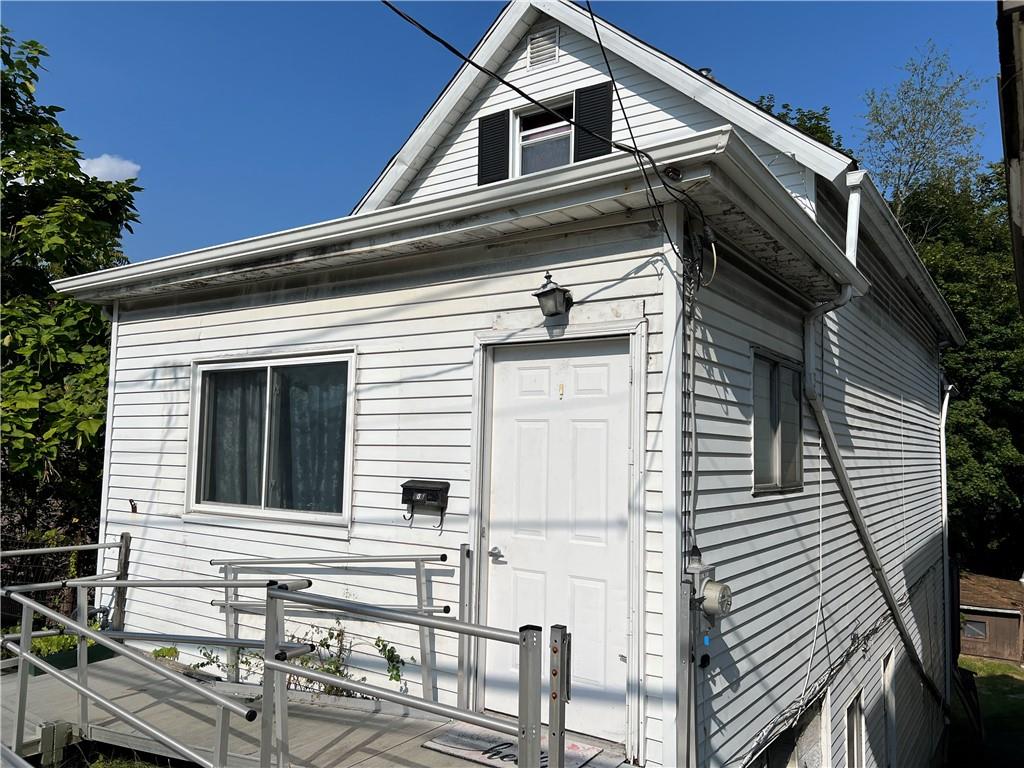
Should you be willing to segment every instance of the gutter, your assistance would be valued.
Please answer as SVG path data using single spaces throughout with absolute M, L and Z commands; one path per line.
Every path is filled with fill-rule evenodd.
M 876 239 L 881 250 L 898 270 L 919 292 L 921 297 L 945 331 L 947 338 L 958 347 L 966 343 L 966 337 L 958 322 L 910 240 L 891 212 L 886 202 L 869 175 L 864 175 L 861 185 L 864 200 L 871 215 L 866 220 L 872 236 Z
M 1024 614 L 1024 610 L 1020 609 L 1011 609 L 993 608 L 963 604 L 958 607 L 962 610 L 976 611 L 982 613 L 991 613 L 1005 615 L 1010 615 L 1020 617 Z
M 815 380 L 816 360 L 815 330 L 817 322 L 830 312 L 848 303 L 854 291 L 849 283 L 841 285 L 839 293 L 834 299 L 813 309 L 805 315 L 803 327 L 804 394 L 813 412 L 832 467 L 852 520 L 868 560 L 871 572 L 890 611 L 908 656 L 925 686 L 940 705 L 947 718 L 950 712 L 946 699 L 925 669 L 902 615 L 898 602 L 886 577 L 882 562 L 871 536 L 850 478 L 845 467 L 838 443 L 822 399 L 818 394 Z M 847 223 L 848 261 L 855 264 L 858 239 L 859 210 L 854 210 L 860 203 L 860 194 L 851 194 Z M 864 178 L 858 171 L 847 174 L 847 182 L 851 189 L 860 185 Z
M 952 633 L 953 621 L 953 612 L 950 577 L 948 506 L 946 461 L 947 457 L 946 426 L 949 402 L 954 387 L 946 382 L 943 376 L 941 387 L 942 391 L 942 400 L 940 412 L 940 480 L 941 484 L 940 495 L 942 526 L 942 556 L 943 572 L 944 624 L 945 655 L 944 693 L 947 701 L 951 700 L 952 688 L 952 669 L 955 661 L 952 657 L 953 641 Z
M 417 239 L 488 225 L 486 216 L 503 212 L 511 217 L 529 215 L 529 208 L 558 195 L 569 196 L 600 184 L 617 185 L 619 195 L 641 190 L 636 184 L 636 167 L 634 157 L 619 154 L 565 166 L 554 171 L 517 177 L 470 190 L 459 190 L 425 200 L 414 201 L 331 220 L 53 281 L 53 289 L 88 301 L 99 291 L 165 279 L 201 270 L 238 268 L 254 261 L 318 249 L 344 247 L 354 243 L 383 248 L 401 237 L 399 233 L 415 230 Z M 685 165 L 710 161 L 741 141 L 732 128 L 724 126 L 650 148 L 651 153 L 659 163 Z

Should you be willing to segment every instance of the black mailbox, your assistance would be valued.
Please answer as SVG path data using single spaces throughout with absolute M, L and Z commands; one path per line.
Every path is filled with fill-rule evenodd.
M 450 483 L 446 481 L 410 479 L 402 483 L 402 502 L 406 507 L 408 512 L 404 519 L 411 521 L 417 509 L 427 512 L 439 514 L 440 518 L 437 528 L 442 528 L 444 513 L 447 506 Z

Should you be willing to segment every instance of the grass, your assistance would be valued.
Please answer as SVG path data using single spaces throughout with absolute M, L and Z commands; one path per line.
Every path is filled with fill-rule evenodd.
M 1017 764 L 1024 741 L 1024 668 L 1013 663 L 960 655 L 959 666 L 976 674 L 976 682 L 985 730 L 985 745 L 986 761 L 981 765 L 996 766 L 1007 766 Z

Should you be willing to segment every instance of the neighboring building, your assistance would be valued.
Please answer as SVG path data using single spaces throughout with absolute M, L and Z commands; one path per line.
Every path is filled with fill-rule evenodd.
M 960 602 L 961 652 L 965 654 L 1024 663 L 1024 582 L 962 572 L 960 576 Z
M 553 116 L 477 68 L 462 67 L 350 217 L 59 281 L 57 290 L 110 308 L 113 319 L 109 420 L 100 531 L 105 539 L 131 531 L 138 578 L 214 574 L 212 557 L 457 552 L 467 542 L 477 555 L 469 618 L 501 626 L 567 624 L 573 633 L 573 697 L 568 709 L 569 729 L 620 744 L 624 757 L 649 766 L 785 765 L 797 752 L 830 766 L 928 766 L 941 742 L 950 663 L 943 493 L 943 402 L 939 350 L 964 335 L 869 177 L 848 157 L 803 135 L 710 79 L 566 1 L 508 4 L 473 52 L 473 59 L 553 110 Z M 217 633 L 225 622 L 207 591 L 135 595 L 128 607 L 130 629 Z M 494 650 L 466 681 L 473 706 L 507 712 L 515 705 L 512 660 Z M 316 589 L 381 603 L 408 604 L 413 581 L 398 574 L 317 580 Z M 732 614 L 710 623 L 694 596 L 695 544 L 734 594 Z M 448 514 L 404 517 L 400 484 L 413 477 L 449 482 Z M 378 676 L 377 659 L 358 645 L 382 632 L 407 656 L 415 654 L 415 633 L 350 624 L 355 673 Z M 569 312 L 544 318 L 534 294 L 546 272 L 573 293 Z M 456 702 L 456 642 L 446 636 L 437 643 L 440 698 Z M 457 577 L 445 574 L 432 586 L 435 598 L 458 606 Z M 646 183 L 627 145 L 631 132 L 658 167 L 645 161 Z
M 999 45 L 1000 72 L 998 82 L 1009 203 L 1010 223 L 1020 305 L 1024 311 L 1024 0 L 1001 0 L 997 5 L 997 29 Z

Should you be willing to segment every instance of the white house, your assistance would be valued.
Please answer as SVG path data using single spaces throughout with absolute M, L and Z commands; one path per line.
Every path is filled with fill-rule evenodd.
M 499 626 L 567 624 L 575 639 L 569 728 L 617 744 L 635 764 L 677 766 L 797 765 L 924 767 L 941 747 L 950 662 L 943 467 L 944 392 L 938 352 L 963 334 L 871 180 L 851 158 L 798 132 L 722 86 L 567 1 L 509 3 L 470 56 L 487 71 L 463 65 L 350 216 L 59 281 L 57 290 L 111 308 L 113 334 L 101 535 L 133 535 L 133 577 L 217 575 L 211 557 L 457 552 L 466 542 L 476 554 L 471 618 Z M 224 620 L 209 591 L 134 594 L 128 606 L 128 629 L 216 633 Z M 514 702 L 508 656 L 485 652 L 471 684 L 474 706 L 506 712 Z M 409 576 L 341 576 L 316 588 L 384 604 L 409 603 Z M 409 478 L 449 482 L 447 514 L 406 516 L 400 485 Z M 545 318 L 534 295 L 547 273 L 573 295 L 569 312 Z M 456 699 L 455 642 L 438 639 L 439 696 Z M 714 601 L 701 562 L 732 592 L 732 612 L 711 622 Z M 457 573 L 437 579 L 434 596 L 457 606 Z M 403 653 L 415 655 L 414 632 L 383 629 Z M 372 640 L 382 629 L 352 625 Z M 374 674 L 373 658 L 352 659 Z

